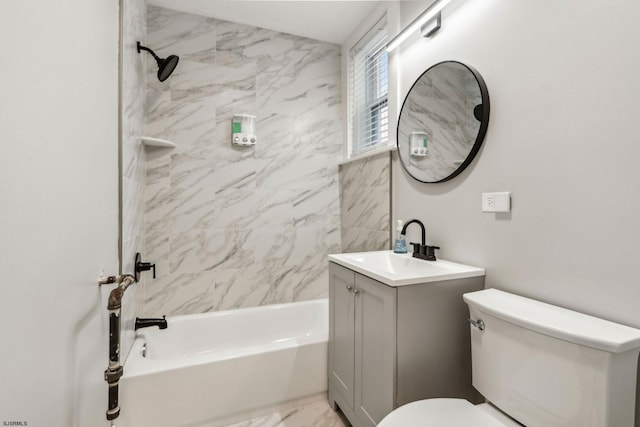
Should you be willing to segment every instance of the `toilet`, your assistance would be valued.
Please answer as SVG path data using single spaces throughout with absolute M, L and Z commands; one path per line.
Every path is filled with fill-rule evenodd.
M 463 294 L 470 312 L 473 385 L 486 398 L 486 402 L 476 406 L 463 399 L 437 398 L 413 402 L 400 407 L 390 413 L 379 423 L 378 427 L 575 427 L 634 427 L 638 355 L 640 348 L 640 330 L 494 289 L 485 290 Z

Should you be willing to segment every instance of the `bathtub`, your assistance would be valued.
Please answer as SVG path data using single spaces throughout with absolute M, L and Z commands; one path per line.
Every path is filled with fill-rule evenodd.
M 220 426 L 273 412 L 286 403 L 325 394 L 327 385 L 328 299 L 317 300 L 183 316 L 167 317 L 168 328 L 164 330 L 152 327 L 139 330 L 124 367 L 124 375 L 120 382 L 120 397 L 121 415 L 116 421 L 117 427 L 171 427 Z

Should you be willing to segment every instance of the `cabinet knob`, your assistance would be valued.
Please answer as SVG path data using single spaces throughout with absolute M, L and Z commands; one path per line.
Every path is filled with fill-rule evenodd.
M 355 287 L 351 285 L 347 285 L 346 288 L 346 289 L 348 292 L 352 292 L 355 296 L 356 295 L 360 292 L 359 290 L 354 288 Z

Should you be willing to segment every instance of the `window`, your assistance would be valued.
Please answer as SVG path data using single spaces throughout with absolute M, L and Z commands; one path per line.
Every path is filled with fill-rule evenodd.
M 386 45 L 387 40 L 386 25 L 386 19 L 382 18 L 350 52 L 350 86 L 349 90 L 350 102 L 351 134 L 351 141 L 349 158 L 378 147 L 388 145 L 388 67 Z

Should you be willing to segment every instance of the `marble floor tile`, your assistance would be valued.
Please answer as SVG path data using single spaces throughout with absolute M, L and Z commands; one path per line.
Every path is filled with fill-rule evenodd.
M 327 401 L 322 400 L 287 410 L 282 411 L 265 416 L 229 425 L 224 427 L 350 427 L 351 425 L 340 412 L 336 412 L 331 409 Z

